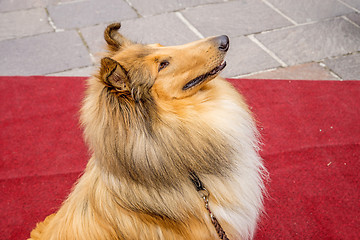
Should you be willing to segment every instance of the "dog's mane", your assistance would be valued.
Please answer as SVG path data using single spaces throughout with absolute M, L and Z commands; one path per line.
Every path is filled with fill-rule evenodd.
M 220 174 L 225 167 L 232 167 L 227 164 L 228 155 L 232 148 L 222 140 L 223 136 L 209 126 L 204 122 L 189 122 L 185 119 L 178 118 L 174 115 L 160 118 L 157 103 L 147 94 L 141 94 L 146 96 L 135 102 L 132 97 L 127 94 L 118 94 L 94 79 L 91 79 L 90 88 L 82 110 L 82 123 L 85 129 L 85 137 L 100 164 L 117 177 L 129 179 L 139 184 L 159 188 L 172 186 L 177 188 L 177 183 L 188 179 L 187 173 L 191 169 L 200 173 Z M 217 142 L 213 140 L 216 135 Z M 92 101 L 96 101 L 95 105 Z

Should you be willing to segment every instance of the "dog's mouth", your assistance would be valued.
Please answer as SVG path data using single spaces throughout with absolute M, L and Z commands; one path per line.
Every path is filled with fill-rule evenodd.
M 182 90 L 187 90 L 202 83 L 203 82 L 208 79 L 208 78 L 217 74 L 222 70 L 224 69 L 226 65 L 226 61 L 222 61 L 221 64 L 216 67 L 210 71 L 193 79 L 187 83 L 183 86 Z

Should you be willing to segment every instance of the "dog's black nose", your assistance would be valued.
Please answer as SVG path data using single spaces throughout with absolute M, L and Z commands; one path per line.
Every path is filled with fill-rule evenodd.
M 229 48 L 229 40 L 228 36 L 224 35 L 217 37 L 218 39 L 219 47 L 218 47 L 220 51 L 226 52 Z

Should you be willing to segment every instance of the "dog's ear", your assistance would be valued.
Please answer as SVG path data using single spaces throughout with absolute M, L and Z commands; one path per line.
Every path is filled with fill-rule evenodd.
M 100 75 L 101 80 L 108 86 L 114 87 L 119 90 L 126 91 L 130 91 L 129 82 L 127 74 L 127 71 L 116 61 L 108 57 L 106 57 L 101 60 Z
M 120 50 L 124 46 L 132 44 L 132 42 L 121 35 L 118 31 L 120 29 L 121 25 L 120 23 L 113 23 L 109 25 L 108 25 L 104 32 L 104 37 L 106 42 L 107 42 L 109 50 L 112 51 L 116 51 Z

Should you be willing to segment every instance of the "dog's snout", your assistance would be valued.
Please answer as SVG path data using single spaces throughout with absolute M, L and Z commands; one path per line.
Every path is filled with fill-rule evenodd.
M 229 40 L 228 36 L 224 35 L 217 37 L 217 40 L 219 44 L 219 47 L 218 47 L 220 51 L 226 52 L 229 48 Z

